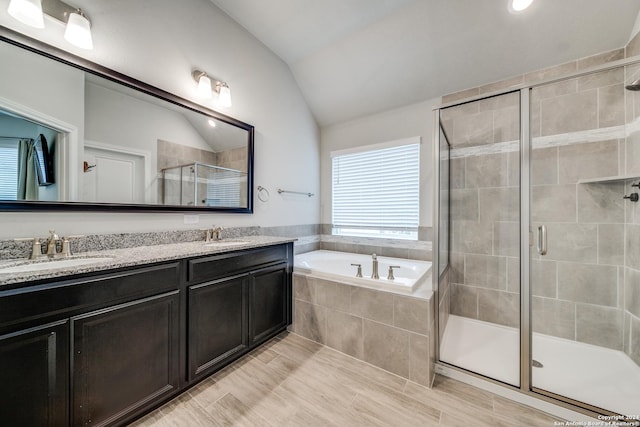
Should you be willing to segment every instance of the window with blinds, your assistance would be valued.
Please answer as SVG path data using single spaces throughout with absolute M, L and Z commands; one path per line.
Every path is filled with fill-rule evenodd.
M 397 141 L 364 147 L 354 150 L 344 150 L 332 152 L 332 214 L 333 234 L 369 237 L 400 238 L 417 240 L 419 221 L 419 203 L 420 141 L 418 137 L 407 140 Z
M 17 195 L 18 160 L 18 149 L 17 138 L 16 140 L 0 141 L 0 199 L 5 200 L 17 200 Z

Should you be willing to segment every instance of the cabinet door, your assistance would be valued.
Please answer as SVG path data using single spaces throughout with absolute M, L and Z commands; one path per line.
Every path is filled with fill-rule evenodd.
M 179 386 L 179 295 L 176 291 L 157 296 L 134 301 L 72 318 L 71 322 L 73 341 L 71 350 L 73 361 L 72 371 L 73 385 L 71 411 L 74 426 L 118 424 L 136 415 L 147 407 L 177 390 Z
M 288 323 L 289 285 L 287 271 L 287 263 L 282 263 L 275 266 L 259 270 L 251 274 L 250 289 L 251 312 L 250 319 L 250 333 L 251 345 L 256 344 L 268 338 L 286 327 Z
M 68 401 L 68 325 L 66 320 L 6 335 L 0 337 L 0 424 L 10 426 L 60 426 L 67 425 Z
M 247 275 L 240 275 L 226 279 L 189 287 L 189 320 L 188 324 L 189 332 L 189 376 L 190 380 L 210 373 L 246 351 L 248 347 L 248 306 Z

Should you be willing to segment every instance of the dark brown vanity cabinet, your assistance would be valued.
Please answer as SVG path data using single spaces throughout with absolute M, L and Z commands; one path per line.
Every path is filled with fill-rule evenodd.
M 0 287 L 0 424 L 14 426 L 81 426 L 124 425 L 175 396 L 188 387 L 285 329 L 291 321 L 291 279 L 293 244 L 289 243 L 241 251 L 46 281 Z
M 63 426 L 68 424 L 67 408 L 68 402 L 68 321 L 60 321 L 7 334 L 0 337 L 0 424 L 10 426 Z
M 290 304 L 291 300 L 290 261 L 292 254 L 292 245 L 281 245 L 262 249 L 189 260 L 188 271 L 190 281 L 198 283 L 188 286 L 188 380 L 193 381 L 210 374 L 286 328 L 291 322 Z
M 72 418 L 74 426 L 105 425 L 124 418 L 150 404 L 169 396 L 179 388 L 180 379 L 179 358 L 179 291 L 172 292 L 110 307 L 71 318 L 70 324 L 72 332 L 71 350 L 72 360 Z

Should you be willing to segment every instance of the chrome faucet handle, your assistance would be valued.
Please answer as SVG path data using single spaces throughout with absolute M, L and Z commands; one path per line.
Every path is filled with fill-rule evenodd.
M 40 238 L 17 238 L 13 239 L 15 242 L 30 241 L 32 242 L 32 250 L 30 255 L 29 258 L 31 260 L 37 259 L 43 256 L 41 243 L 39 239 Z
M 221 240 L 222 238 L 222 231 L 224 230 L 223 227 L 214 225 L 211 231 L 213 240 Z
M 62 257 L 71 256 L 72 254 L 70 243 L 69 239 L 72 239 L 86 237 L 83 235 L 68 235 L 70 236 L 63 237 L 62 240 L 62 244 L 61 255 Z
M 352 263 L 351 266 L 356 266 L 357 268 L 356 277 L 358 278 L 362 278 L 362 268 L 361 264 Z
M 402 268 L 399 266 L 389 266 L 388 274 L 387 279 L 388 280 L 395 280 L 395 279 L 393 271 L 394 268 Z
M 49 236 L 47 240 L 47 250 L 46 255 L 51 256 L 56 255 L 57 251 L 57 247 L 56 245 L 57 243 L 60 239 L 53 229 L 49 229 Z

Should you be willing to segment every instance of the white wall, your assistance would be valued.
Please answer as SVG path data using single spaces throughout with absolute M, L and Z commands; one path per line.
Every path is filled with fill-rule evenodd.
M 419 103 L 322 128 L 321 136 L 321 223 L 331 223 L 331 151 L 390 141 L 417 136 L 421 137 L 420 208 L 420 226 L 432 227 L 433 187 L 433 163 L 432 159 L 433 141 L 433 107 L 440 104 L 442 98 L 436 98 Z
M 83 5 L 93 24 L 94 50 L 87 52 L 67 44 L 63 37 L 63 25 L 45 18 L 45 30 L 32 29 L 14 20 L 6 12 L 10 0 L 0 0 L 0 24 L 73 53 L 216 110 L 215 101 L 202 102 L 196 98 L 196 86 L 191 76 L 193 68 L 200 68 L 227 82 L 232 89 L 233 107 L 221 111 L 255 126 L 255 184 L 270 189 L 271 199 L 267 204 L 255 199 L 254 215 L 210 214 L 201 216 L 198 225 L 183 225 L 183 214 L 67 213 L 0 213 L 0 239 L 45 234 L 52 226 L 61 234 L 146 231 L 204 227 L 215 223 L 224 226 L 269 226 L 319 223 L 319 197 L 280 197 L 276 191 L 278 187 L 319 193 L 319 131 L 314 119 L 286 65 L 263 45 L 208 0 L 139 0 L 134 2 L 122 0 L 96 0 Z M 44 96 L 42 91 L 29 95 L 54 109 L 66 104 L 64 99 Z M 0 97 L 7 97 L 6 87 L 12 84 L 8 82 L 0 87 Z M 23 87 L 15 89 L 11 94 L 26 92 Z M 36 75 L 42 70 L 35 69 L 24 71 Z

